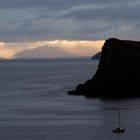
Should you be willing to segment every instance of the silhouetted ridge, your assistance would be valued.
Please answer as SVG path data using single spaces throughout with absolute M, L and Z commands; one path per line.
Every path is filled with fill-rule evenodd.
M 136 97 L 140 97 L 140 42 L 136 41 L 120 40 L 113 38 L 106 40 L 102 48 L 102 52 L 100 60 L 97 71 L 93 78 L 87 81 L 83 84 L 78 85 L 76 89 L 77 90 L 70 91 L 68 92 L 69 94 L 84 95 L 88 97 L 113 98 L 121 98 Z

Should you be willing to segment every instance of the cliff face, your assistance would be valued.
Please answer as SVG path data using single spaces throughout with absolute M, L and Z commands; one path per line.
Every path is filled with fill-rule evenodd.
M 68 92 L 69 94 L 84 95 L 88 97 L 93 97 L 93 98 L 97 97 L 104 98 L 117 98 L 136 97 L 140 96 L 140 42 L 132 41 L 120 40 L 113 38 L 107 40 L 102 48 L 102 52 L 100 60 L 97 71 L 93 78 L 87 81 L 83 84 L 78 85 L 76 89 L 77 90 L 70 91 Z

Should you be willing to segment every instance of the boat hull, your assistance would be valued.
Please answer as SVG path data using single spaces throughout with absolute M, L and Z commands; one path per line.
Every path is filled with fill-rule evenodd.
M 117 128 L 111 131 L 114 133 L 122 133 L 126 130 L 123 128 Z

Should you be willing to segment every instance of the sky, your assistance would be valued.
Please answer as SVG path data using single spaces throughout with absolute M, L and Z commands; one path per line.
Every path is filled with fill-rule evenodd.
M 90 46 L 94 49 L 100 47 L 107 38 L 114 37 L 122 39 L 140 40 L 140 20 L 139 16 L 140 10 L 140 0 L 77 0 L 0 0 L 0 57 L 12 57 L 16 53 L 28 49 L 39 47 L 43 45 L 50 45 L 52 41 L 56 47 L 61 45 L 67 49 L 66 47 L 70 47 L 70 43 L 74 42 L 78 47 L 81 40 L 85 42 L 84 46 L 90 47 Z M 91 46 L 91 41 L 93 44 Z M 99 43 L 97 46 L 97 42 Z M 80 52 L 80 46 L 79 49 Z

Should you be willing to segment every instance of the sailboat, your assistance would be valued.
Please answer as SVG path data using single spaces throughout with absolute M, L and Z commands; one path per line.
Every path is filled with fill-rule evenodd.
M 119 123 L 119 127 L 116 128 L 111 131 L 114 133 L 123 133 L 125 130 L 125 128 L 121 127 L 121 122 L 120 113 L 120 109 L 118 109 L 119 118 L 118 116 Z

